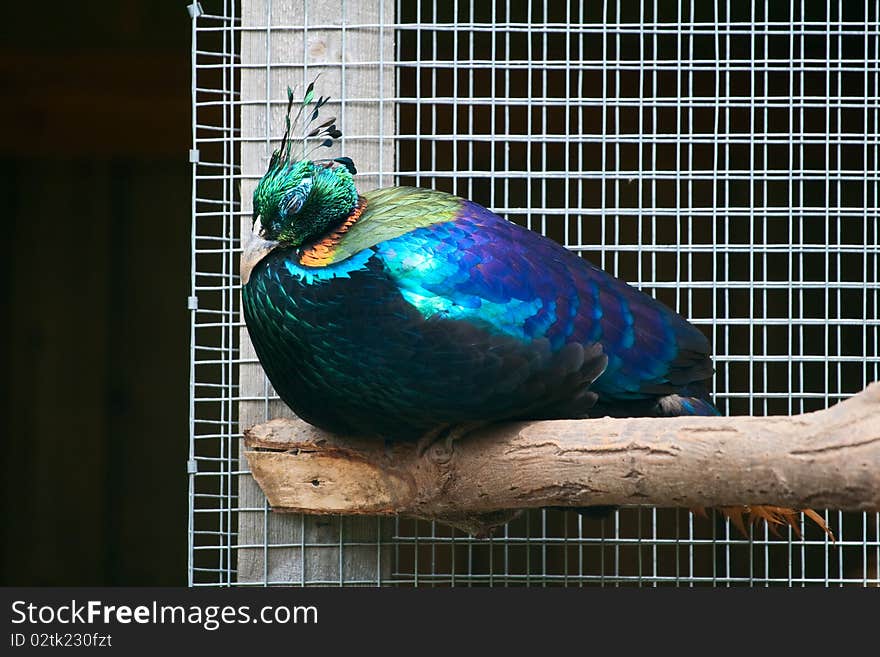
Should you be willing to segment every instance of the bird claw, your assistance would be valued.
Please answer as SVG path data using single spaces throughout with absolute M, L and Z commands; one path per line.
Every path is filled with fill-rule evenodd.
M 459 440 L 486 424 L 485 422 L 475 421 L 452 425 L 443 425 L 427 432 L 418 439 L 416 446 L 418 456 L 422 457 L 431 448 L 430 459 L 436 463 L 444 464 L 451 460 L 454 449 L 453 445 L 454 441 Z
M 737 506 L 717 507 L 724 517 L 729 519 L 733 524 L 746 538 L 750 535 L 746 527 L 746 520 L 751 527 L 763 521 L 774 536 L 780 537 L 778 528 L 784 526 L 790 526 L 799 539 L 803 538 L 797 522 L 797 515 L 799 511 L 812 520 L 828 535 L 831 541 L 835 542 L 835 537 L 821 516 L 812 509 L 797 510 L 783 507 L 768 505 L 747 505 L 743 506 Z M 698 512 L 701 507 L 692 511 Z

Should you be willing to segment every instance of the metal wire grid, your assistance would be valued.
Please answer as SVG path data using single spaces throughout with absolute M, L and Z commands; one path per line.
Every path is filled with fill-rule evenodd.
M 394 139 L 397 159 L 391 172 L 398 183 L 440 188 L 467 196 L 582 253 L 594 262 L 662 299 L 708 331 L 716 349 L 716 397 L 723 411 L 733 414 L 795 413 L 825 407 L 880 379 L 878 300 L 878 108 L 880 33 L 878 2 L 703 3 L 644 1 L 637 3 L 457 2 L 400 2 L 382 24 L 397 40 L 395 104 L 397 134 L 361 136 Z M 281 106 L 282 94 L 240 99 L 241 58 L 237 49 L 241 28 L 236 3 L 226 0 L 214 14 L 202 13 L 193 20 L 193 244 L 191 460 L 190 581 L 193 585 L 237 584 L 237 553 L 261 548 L 267 568 L 253 584 L 305 583 L 305 561 L 320 553 L 325 572 L 308 583 L 432 585 L 845 585 L 880 585 L 880 514 L 825 512 L 839 539 L 832 544 L 814 528 L 801 524 L 806 540 L 754 531 L 745 539 L 725 521 L 701 519 L 683 511 L 628 507 L 602 522 L 555 511 L 530 511 L 490 540 L 475 540 L 440 525 L 407 519 L 386 519 L 367 532 L 337 518 L 320 534 L 309 534 L 303 523 L 298 535 L 249 543 L 237 534 L 239 513 L 262 513 L 268 527 L 268 508 L 241 508 L 238 499 L 239 314 L 237 265 L 241 208 L 237 180 L 254 180 L 260 172 L 239 170 L 238 112 L 246 102 Z M 268 33 L 308 32 L 308 1 L 286 21 L 260 27 Z M 377 564 L 375 578 L 346 573 L 344 556 L 357 550 Z M 297 576 L 280 576 L 268 566 L 275 559 L 301 561 Z M 343 94 L 343 108 L 365 100 Z M 265 59 L 266 76 L 281 64 Z M 275 403 L 267 385 L 266 414 Z
M 192 128 L 193 146 L 189 156 L 193 170 L 191 288 L 188 306 L 191 312 L 190 391 L 190 455 L 186 466 L 189 477 L 189 584 L 206 582 L 229 583 L 232 570 L 236 503 L 235 474 L 238 470 L 237 427 L 238 290 L 236 233 L 240 206 L 236 180 L 240 174 L 237 153 L 240 130 L 237 124 L 239 78 L 235 3 L 226 2 L 215 16 L 204 12 L 199 2 L 187 6 L 192 22 Z

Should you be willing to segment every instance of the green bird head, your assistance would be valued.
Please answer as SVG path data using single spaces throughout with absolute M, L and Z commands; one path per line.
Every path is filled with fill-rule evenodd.
M 280 148 L 273 153 L 267 171 L 258 183 L 253 196 L 253 222 L 260 221 L 259 235 L 264 239 L 292 246 L 301 246 L 319 237 L 346 219 L 357 204 L 358 197 L 353 178 L 356 170 L 351 158 L 309 159 L 310 154 L 319 148 L 332 146 L 341 134 L 332 118 L 311 129 L 309 128 L 318 118 L 320 109 L 330 98 L 320 97 L 312 108 L 314 81 L 308 87 L 294 123 L 304 120 L 303 135 L 303 154 L 300 160 L 292 160 L 291 120 L 290 115 L 293 104 L 293 93 L 288 87 L 288 101 L 285 133 Z M 322 140 L 311 152 L 304 151 L 308 140 L 316 137 Z

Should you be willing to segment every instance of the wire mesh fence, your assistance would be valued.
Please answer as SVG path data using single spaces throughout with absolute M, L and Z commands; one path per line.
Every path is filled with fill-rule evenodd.
M 285 413 L 241 332 L 238 267 L 242 229 L 251 216 L 250 195 L 281 132 L 285 89 L 321 74 L 322 93 L 333 96 L 344 133 L 343 152 L 357 161 L 361 188 L 411 183 L 457 193 L 552 238 L 680 311 L 710 336 L 715 360 L 714 395 L 725 414 L 791 414 L 828 407 L 880 378 L 880 232 L 878 225 L 878 114 L 880 2 L 783 2 L 571 2 L 344 0 L 331 8 L 307 0 L 231 2 L 193 4 L 193 250 L 190 505 L 190 582 L 194 585 L 270 584 L 523 585 L 880 585 L 880 514 L 823 512 L 837 540 L 802 522 L 803 541 L 789 529 L 776 536 L 762 528 L 743 536 L 725 520 L 672 509 L 623 508 L 602 521 L 554 510 L 531 510 L 488 539 L 476 540 L 442 525 L 404 518 L 312 518 L 274 514 L 245 471 L 239 426 Z

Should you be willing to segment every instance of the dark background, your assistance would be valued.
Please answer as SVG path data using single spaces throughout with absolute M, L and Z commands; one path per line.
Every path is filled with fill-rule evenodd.
M 1 583 L 37 585 L 186 584 L 188 319 L 191 168 L 187 160 L 190 143 L 190 22 L 185 2 L 120 1 L 5 5 L 0 23 L 0 82 L 4 96 L 0 109 L 0 197 L 4 234 L 1 278 L 7 319 L 3 322 L 4 443 Z

